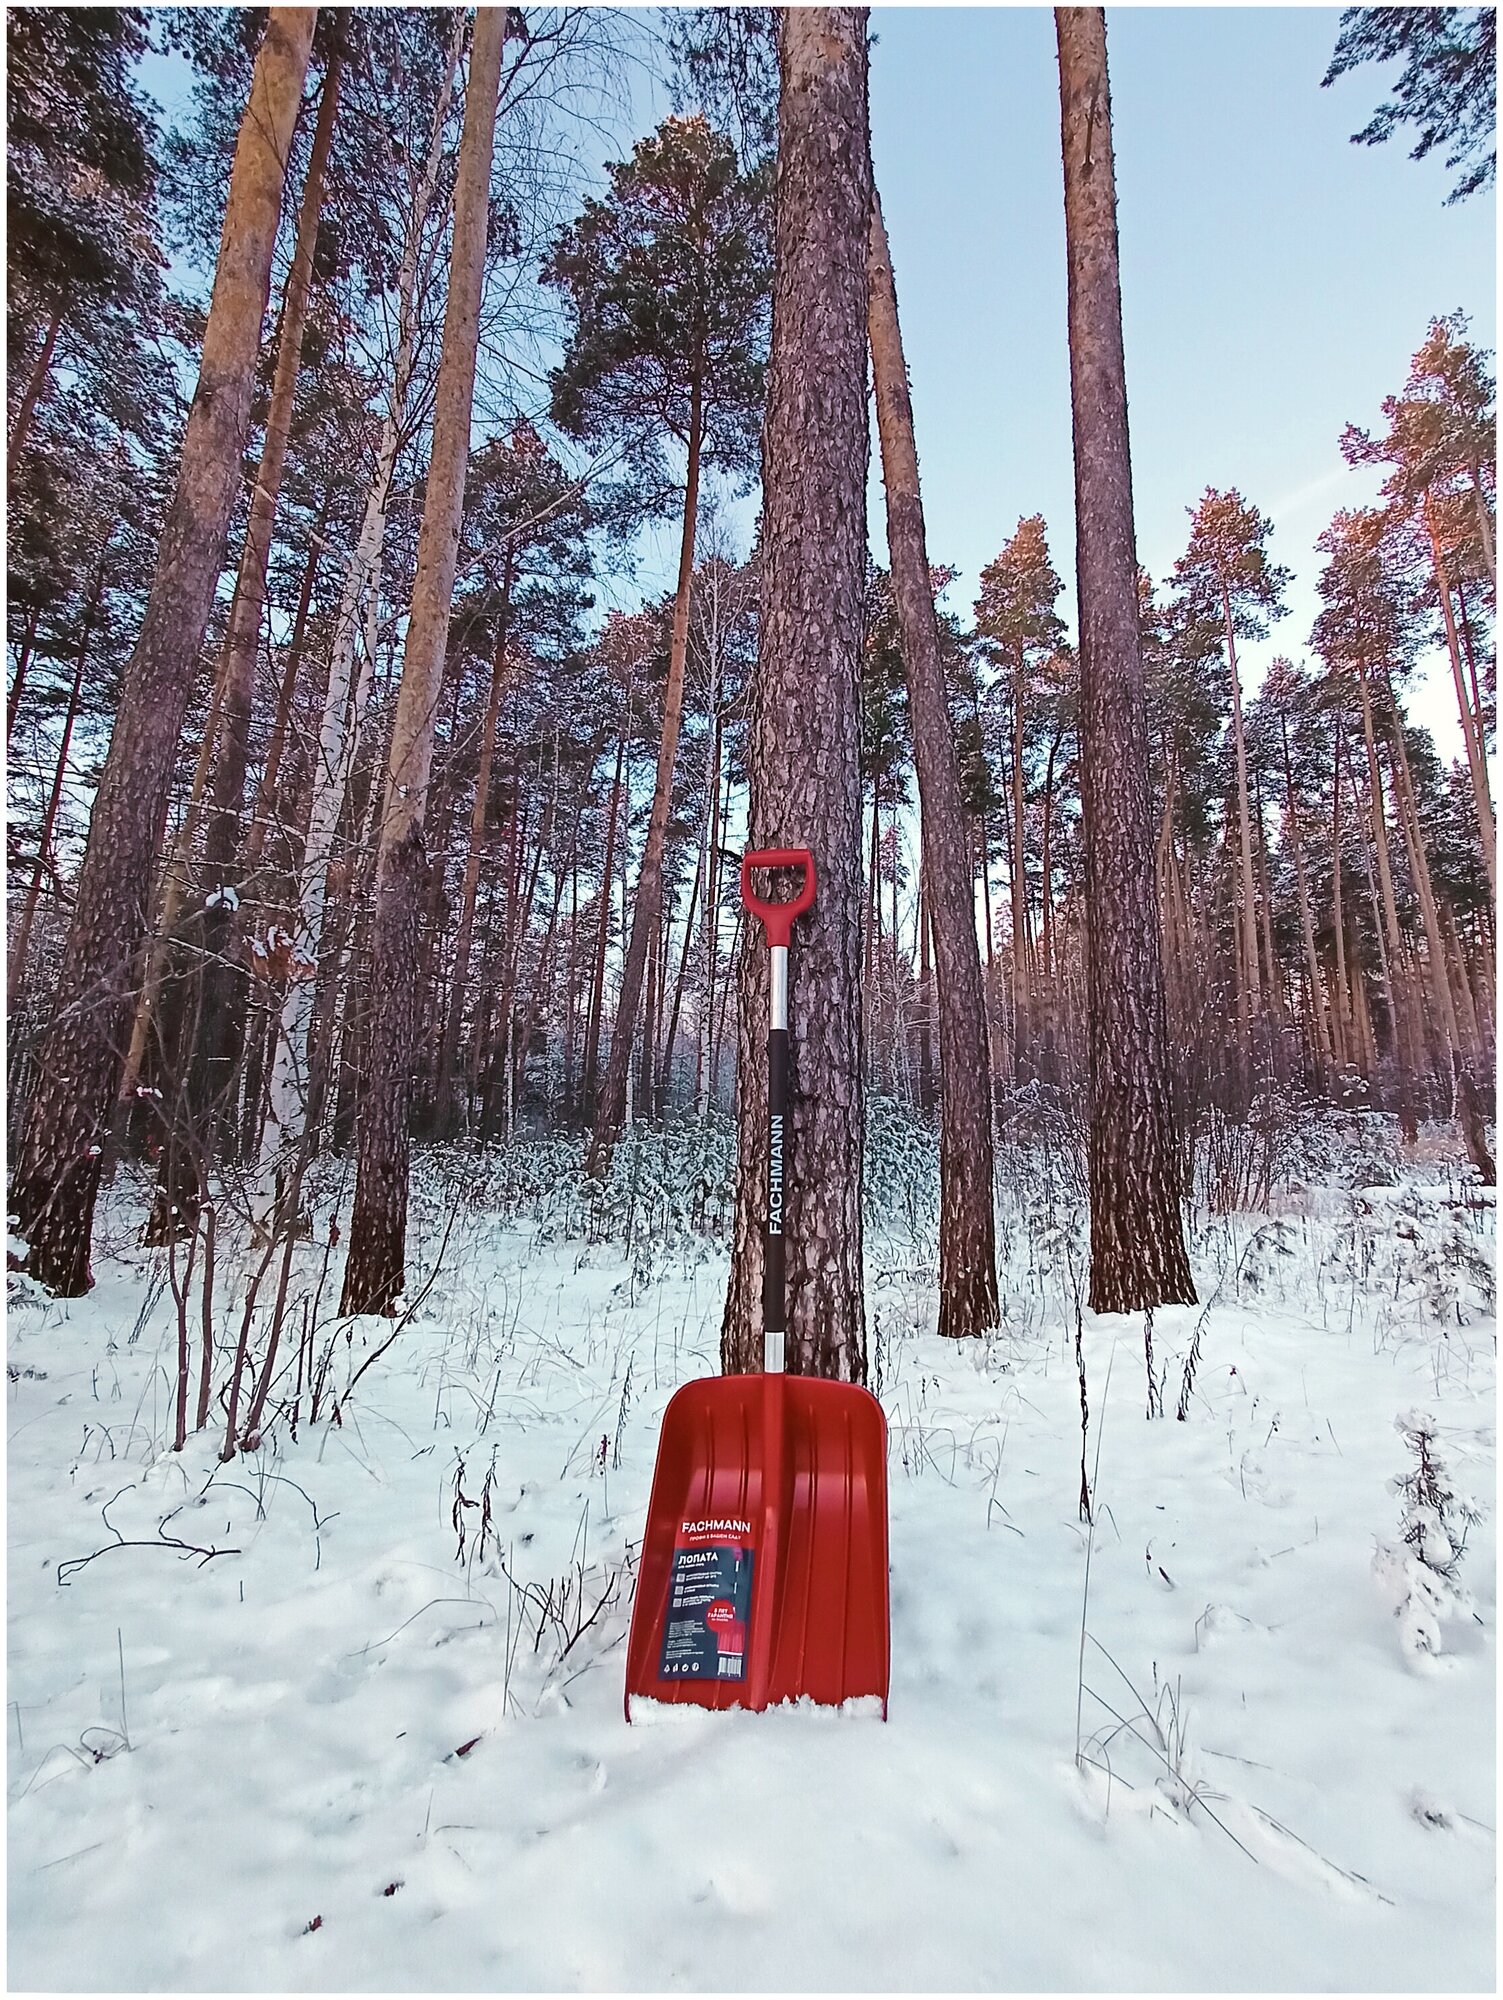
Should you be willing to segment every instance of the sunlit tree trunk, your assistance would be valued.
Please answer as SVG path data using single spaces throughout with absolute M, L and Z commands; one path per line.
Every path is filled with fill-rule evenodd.
M 266 609 L 267 577 L 312 288 L 314 249 L 323 202 L 325 172 L 338 108 L 341 60 L 336 43 L 327 68 L 299 213 L 294 253 L 283 297 L 280 337 L 260 460 L 252 490 L 246 534 L 220 664 L 220 725 L 200 876 L 204 899 L 199 917 L 203 991 L 196 1046 L 186 1052 L 191 1113 L 212 1121 L 200 1137 L 212 1153 L 214 1137 L 227 1144 L 235 1127 L 229 1088 L 235 1071 L 246 982 L 245 968 L 233 952 L 239 904 L 224 893 L 228 886 L 238 900 L 244 889 L 244 873 L 237 854 L 241 842 L 256 661 Z
M 1480 715 L 1474 713 L 1464 680 L 1460 646 L 1431 495 L 1427 488 L 1423 502 L 1423 514 L 1432 557 L 1432 573 L 1441 610 L 1458 703 L 1459 715 L 1490 891 L 1496 895 L 1495 852 L 1495 827 L 1486 760 L 1482 744 Z
M 131 965 L 148 923 L 154 861 L 165 821 L 173 767 L 240 477 L 288 151 L 307 65 L 316 9 L 272 8 L 255 65 L 250 98 L 237 143 L 198 380 L 143 624 L 125 675 L 114 731 L 96 799 L 49 1031 L 38 1050 L 38 1079 L 17 1150 L 11 1202 L 30 1245 L 29 1269 L 55 1292 L 76 1296 L 89 1286 L 88 1250 L 103 1142 L 124 1049 Z
M 1060 8 L 1055 11 L 1060 76 L 1080 620 L 1081 784 L 1085 850 L 1091 1099 L 1089 1145 L 1092 1310 L 1121 1312 L 1196 1299 L 1184 1239 L 1169 1068 L 1166 1010 L 1157 904 L 1119 279 L 1115 184 L 1104 13 L 1097 8 Z

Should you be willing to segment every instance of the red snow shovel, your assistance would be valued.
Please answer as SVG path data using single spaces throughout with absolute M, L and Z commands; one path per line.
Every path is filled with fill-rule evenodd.
M 742 903 L 765 927 L 770 950 L 769 1149 L 765 1242 L 763 1374 L 694 1381 L 677 1390 L 665 1412 L 638 1571 L 627 1659 L 626 1712 L 630 1721 L 633 1700 L 756 1709 L 804 1697 L 824 1705 L 874 1697 L 885 1717 L 889 1678 L 886 1434 L 882 1407 L 860 1386 L 785 1375 L 784 1184 L 788 1133 L 788 951 L 792 922 L 815 900 L 814 862 L 807 849 L 745 853 L 741 873 Z M 801 868 L 803 886 L 791 902 L 762 902 L 752 891 L 755 868 Z

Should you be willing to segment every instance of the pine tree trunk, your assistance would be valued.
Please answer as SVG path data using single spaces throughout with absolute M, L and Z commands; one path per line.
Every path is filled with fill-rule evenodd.
M 8 1003 L 13 1016 L 17 1009 L 25 977 L 30 935 L 46 869 L 62 795 L 73 733 L 77 718 L 93 632 L 103 593 L 108 536 L 83 619 L 79 648 L 56 763 L 54 777 L 38 838 L 38 852 L 33 874 L 11 942 L 8 967 Z
M 772 342 L 763 448 L 761 627 L 748 742 L 748 844 L 808 847 L 815 859 L 818 896 L 799 926 L 790 955 L 790 1135 L 785 1203 L 789 1371 L 861 1383 L 866 1375 L 862 1272 L 861 874 L 859 684 L 866 551 L 867 417 L 867 253 L 873 196 L 868 129 L 866 8 L 801 7 L 782 12 Z M 739 972 L 738 1173 L 731 1267 L 721 1336 L 725 1372 L 756 1372 L 761 1364 L 764 1196 L 768 1156 L 767 1110 L 768 952 L 761 926 L 746 925 Z
M 1336 980 L 1335 1032 L 1333 1038 L 1337 1063 L 1345 1068 L 1353 1061 L 1348 1036 L 1354 1021 L 1347 969 L 1342 887 L 1341 790 L 1342 734 L 1341 721 L 1338 715 L 1334 738 L 1332 830 L 1332 884 L 1333 930 Z
M 1468 462 L 1476 522 L 1484 561 L 1493 590 L 1496 594 L 1496 572 L 1494 526 L 1491 512 L 1487 504 L 1481 476 L 1481 466 L 1478 459 L 1472 458 Z
M 404 1288 L 411 1075 L 416 1018 L 418 921 L 427 869 L 424 826 L 432 764 L 435 716 L 444 661 L 466 481 L 495 128 L 507 9 L 480 8 L 475 18 L 456 184 L 450 278 L 417 569 L 389 759 L 376 873 L 371 991 L 372 1029 L 364 1100 L 359 1113 L 357 1180 L 341 1306 L 342 1313 L 392 1312 Z
M 468 980 L 475 907 L 484 848 L 492 766 L 501 700 L 507 677 L 507 652 L 511 593 L 514 574 L 514 552 L 508 544 L 505 557 L 497 637 L 480 745 L 475 796 L 471 812 L 469 845 L 461 891 L 450 994 L 438 1066 L 434 1128 L 439 1137 L 450 1135 L 453 1125 L 453 1072 Z
M 1239 984 L 1239 1046 L 1243 1063 L 1245 1089 L 1251 1080 L 1248 1071 L 1253 1024 L 1261 1018 L 1261 1006 L 1248 775 L 1239 672 L 1229 595 L 1224 583 L 1221 591 L 1229 670 L 1238 795 L 1238 831 L 1241 896 L 1238 921 L 1241 956 L 1241 978 Z
M 1383 789 L 1373 730 L 1369 686 L 1365 669 L 1359 661 L 1357 668 L 1368 770 L 1368 809 L 1370 841 L 1364 858 L 1374 910 L 1381 977 L 1389 1010 L 1399 1119 L 1404 1140 L 1412 1144 L 1417 1137 L 1417 1116 L 1412 1088 L 1419 1072 L 1419 1036 L 1412 1016 L 1410 991 L 1404 973 L 1402 932 L 1399 924 L 1392 875 Z M 1378 865 L 1374 881 L 1373 857 Z
M 1450 909 L 1443 910 L 1443 925 L 1448 965 L 1455 993 L 1459 1027 L 1463 1040 L 1463 1050 L 1469 1062 L 1476 1062 L 1483 1054 L 1483 1041 L 1465 958 Z
M 31 1246 L 31 1272 L 58 1294 L 79 1295 L 89 1285 L 88 1250 L 103 1144 L 125 1041 L 131 965 L 148 923 L 153 865 L 165 821 L 172 771 L 239 482 L 287 157 L 309 54 L 316 9 L 271 9 L 235 154 L 197 388 L 187 422 L 178 476 L 141 632 L 126 670 L 114 731 L 94 807 L 50 1028 L 38 1052 L 39 1077 L 18 1147 L 11 1201 Z
M 241 1020 L 247 992 L 246 968 L 233 943 L 242 926 L 224 890 L 243 895 L 245 878 L 236 853 L 242 833 L 256 663 L 266 605 L 268 571 L 312 287 L 314 249 L 323 202 L 324 178 L 338 107 L 341 61 L 337 41 L 329 58 L 299 211 L 294 254 L 283 297 L 280 338 L 260 461 L 251 497 L 246 534 L 223 648 L 220 731 L 200 879 L 205 894 L 201 919 L 203 1000 L 197 1047 L 189 1061 L 198 1084 L 193 1112 L 210 1115 L 219 1145 L 233 1145 L 234 1126 L 231 1086 L 239 1054 Z M 213 1139 L 201 1133 L 212 1153 Z
M 280 803 L 278 796 L 282 763 L 296 703 L 313 594 L 323 552 L 323 535 L 333 494 L 331 488 L 325 490 L 305 563 L 264 763 L 256 791 L 255 805 L 245 847 L 244 862 L 247 878 L 255 877 L 273 823 L 279 820 Z M 286 827 L 281 828 L 287 853 L 282 865 L 290 874 L 294 866 Z
M 1053 945 L 1053 864 L 1052 839 L 1056 762 L 1063 731 L 1057 728 L 1052 738 L 1046 764 L 1042 812 L 1041 851 L 1041 968 L 1046 985 L 1051 989 L 1050 1008 L 1052 1030 L 1052 984 L 1054 972 Z
M 720 899 L 720 791 L 722 720 L 716 705 L 708 786 L 709 814 L 707 841 L 708 886 L 705 907 L 703 950 L 703 979 L 700 999 L 696 1054 L 696 1116 L 705 1119 L 711 1095 L 710 1061 L 717 984 Z M 718 704 L 718 676 L 713 697 Z
M 934 991 L 931 966 L 931 925 L 926 891 L 921 883 L 919 906 L 919 1108 L 926 1116 L 934 1111 L 937 1100 L 934 1058 Z M 979 952 L 978 948 L 978 983 L 979 987 Z M 987 1134 L 990 1141 L 990 1120 Z
M 34 411 L 47 385 L 64 314 L 61 305 L 54 308 L 45 334 L 42 346 L 29 374 L 7 441 L 7 489 L 13 483 L 27 440 Z
M 631 688 L 627 683 L 608 814 L 607 833 L 602 869 L 596 951 L 586 1026 L 583 1062 L 582 1105 L 586 1117 L 593 1121 L 597 1094 L 599 1047 L 603 1013 L 604 977 L 609 941 L 610 920 L 613 896 L 614 866 L 626 746 L 630 728 Z
M 671 1084 L 674 1049 L 677 1038 L 687 968 L 694 931 L 694 925 L 705 866 L 704 848 L 701 844 L 693 880 L 667 1026 L 662 1038 L 659 1056 L 655 1115 L 660 1119 L 666 1115 Z
M 1432 572 L 1441 610 L 1458 703 L 1458 711 L 1467 758 L 1483 856 L 1491 892 L 1496 896 L 1495 851 L 1495 827 L 1480 715 L 1474 713 L 1464 680 L 1458 635 L 1430 493 L 1427 488 L 1423 500 L 1423 514 L 1431 550 Z
M 1025 810 L 1024 738 L 1025 667 L 1023 649 L 1019 645 L 1013 662 L 1011 767 L 1010 776 L 1011 804 L 1011 854 L 1010 904 L 1013 950 L 1013 1034 L 1015 1078 L 1023 1082 L 1031 1041 L 1029 1011 L 1028 922 Z
M 6 745 L 8 749 L 26 682 L 29 664 L 33 656 L 40 618 L 40 608 L 34 605 L 27 614 L 25 633 L 17 655 L 15 676 L 8 689 Z
M 1434 1011 L 1434 1027 L 1441 1042 L 1439 1074 L 1452 1072 L 1452 1055 L 1463 1046 L 1452 995 L 1443 934 L 1405 743 L 1402 721 L 1387 669 L 1382 671 L 1382 687 L 1387 699 L 1389 726 L 1389 761 L 1407 846 L 1412 885 L 1420 903 L 1421 919 L 1426 938 L 1429 980 Z
M 1335 1055 L 1324 1007 L 1311 908 L 1288 747 L 1287 730 L 1281 717 L 1280 722 L 1285 780 L 1285 837 L 1293 857 L 1310 996 L 1310 1022 L 1317 1082 L 1324 1083 Z
M 692 384 L 682 536 L 656 782 L 634 905 L 608 1064 L 586 1163 L 588 1171 L 602 1177 L 608 1170 L 613 1146 L 624 1119 L 626 1078 L 641 999 L 648 945 L 660 921 L 664 852 L 684 700 L 689 616 L 698 508 L 704 417 L 701 382 L 697 376 Z
M 1060 72 L 1076 506 L 1081 698 L 1080 751 L 1085 860 L 1091 1098 L 1089 1153 L 1091 1241 L 1090 1305 L 1094 1311 L 1134 1311 L 1196 1299 L 1183 1234 L 1169 1065 L 1166 1008 L 1155 883 L 1119 278 L 1115 189 L 1104 13 L 1092 7 L 1055 9 Z
M 927 995 L 927 917 L 933 933 L 938 994 L 941 1123 L 940 1142 L 939 1333 L 960 1337 L 993 1328 L 999 1320 L 995 1250 L 991 1082 L 972 882 L 966 856 L 965 819 L 931 585 L 912 408 L 903 353 L 895 281 L 879 198 L 873 198 L 869 260 L 869 330 L 886 503 L 888 549 L 905 666 L 921 812 L 922 878 L 928 904 L 920 916 L 921 958 Z M 933 1087 L 920 1080 L 920 1098 Z
M 122 1144 L 146 1056 L 147 1045 L 160 1014 L 163 984 L 166 979 L 182 907 L 190 888 L 192 857 L 208 782 L 217 732 L 221 683 L 217 672 L 198 754 L 180 825 L 164 869 L 156 902 L 157 913 L 135 1003 L 130 1038 L 117 1096 L 112 1143 Z
M 575 1112 L 575 1054 L 578 1017 L 579 981 L 578 932 L 578 841 L 579 821 L 576 817 L 574 846 L 571 851 L 571 901 L 562 1069 L 562 1093 L 561 1110 L 566 1127 L 572 1123 Z

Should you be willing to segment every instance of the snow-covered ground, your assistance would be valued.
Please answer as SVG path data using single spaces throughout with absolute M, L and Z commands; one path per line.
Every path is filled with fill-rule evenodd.
M 1082 1320 L 1097 1524 L 1083 1524 L 1075 1295 L 1084 1277 L 1079 1213 L 1015 1174 L 1000 1203 L 1007 1326 L 986 1342 L 940 1343 L 933 1330 L 931 1188 L 888 1178 L 869 1248 L 871 1348 L 889 1424 L 893 1673 L 888 1721 L 803 1710 L 623 1720 L 622 1685 L 631 1578 L 663 1406 L 676 1383 L 716 1368 L 724 1256 L 670 1207 L 631 1214 L 631 1240 L 580 1240 L 558 1199 L 489 1203 L 487 1180 L 460 1200 L 432 1289 L 333 1425 L 276 1423 L 260 1451 L 219 1465 L 217 1430 L 167 1451 L 177 1318 L 159 1254 L 129 1247 L 141 1190 L 121 1186 L 89 1299 L 50 1303 L 14 1279 L 9 1322 L 9 1983 L 23 1989 L 1461 1990 L 1492 1987 L 1495 1876 L 1492 1201 L 1433 1163 L 1384 1188 L 1306 1187 L 1265 1215 L 1200 1219 L 1193 1254 L 1204 1307 L 1159 1312 L 1152 1333 L 1166 1416 L 1147 1420 L 1142 1320 Z M 1459 1590 L 1420 1573 L 1400 1536 L 1415 1421 L 1431 1416 Z M 330 1266 L 317 1324 L 334 1336 L 330 1380 L 348 1380 L 391 1325 L 329 1319 L 339 1256 L 299 1250 L 298 1288 Z M 494 1169 L 424 1160 L 414 1207 L 414 1269 L 432 1267 L 455 1188 Z M 219 1312 L 229 1338 L 247 1266 L 224 1253 Z M 1185 1421 L 1175 1420 L 1187 1357 L 1199 1346 Z M 1441 1562 L 1440 1522 L 1421 1519 L 1416 1538 Z

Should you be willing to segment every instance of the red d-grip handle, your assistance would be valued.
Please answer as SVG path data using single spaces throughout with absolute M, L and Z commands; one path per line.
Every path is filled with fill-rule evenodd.
M 741 869 L 741 894 L 744 908 L 762 921 L 770 947 L 789 946 L 793 921 L 811 906 L 815 898 L 816 882 L 813 856 L 808 849 L 771 849 L 767 850 L 749 850 L 743 854 Z M 759 899 L 752 890 L 751 877 L 754 868 L 802 868 L 805 881 L 796 896 L 785 902 L 770 902 Z

